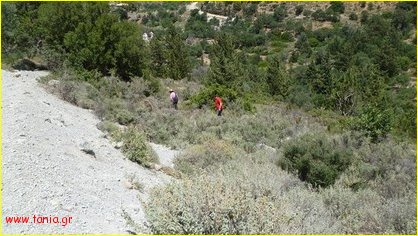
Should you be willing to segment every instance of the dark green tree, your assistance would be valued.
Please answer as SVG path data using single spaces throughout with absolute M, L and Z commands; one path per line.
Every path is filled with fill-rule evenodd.
M 166 72 L 167 61 L 166 58 L 166 49 L 163 41 L 157 36 L 155 36 L 150 42 L 149 46 L 150 48 L 149 53 L 150 51 L 150 69 L 152 73 L 155 77 L 163 78 L 165 76 Z
M 112 25 L 110 32 L 115 38 L 114 48 L 113 55 L 114 66 L 116 70 L 116 73 L 126 80 L 129 80 L 131 76 L 143 76 L 143 70 L 148 67 L 149 63 L 149 55 L 148 51 L 146 51 L 144 43 L 140 35 L 141 35 L 138 26 L 133 22 L 118 22 Z
M 308 57 L 311 55 L 312 51 L 311 47 L 310 47 L 308 39 L 305 33 L 303 31 L 298 37 L 296 42 L 295 44 L 295 48 L 297 48 L 300 53 L 303 54 L 307 55 Z
M 283 21 L 288 15 L 287 10 L 285 5 L 280 5 L 276 7 L 273 14 L 275 20 L 279 22 Z
M 331 2 L 330 7 L 329 6 L 328 10 L 333 12 L 336 13 L 340 14 L 344 13 L 345 9 L 345 7 L 343 2 Z
M 2 2 L 2 27 L 1 31 L 2 39 L 2 49 L 3 53 L 6 53 L 13 49 L 12 48 L 12 47 L 15 43 L 16 32 L 16 28 L 19 28 L 16 4 L 12 2 Z
M 269 57 L 266 76 L 266 81 L 268 85 L 269 89 L 269 93 L 272 95 L 277 95 L 281 97 L 282 99 L 286 99 L 288 97 L 291 83 L 289 74 L 286 71 L 283 65 L 283 64 L 278 56 L 274 56 L 270 58 Z
M 191 68 L 191 64 L 187 47 L 183 39 L 182 40 L 181 30 L 171 25 L 167 30 L 165 40 L 166 53 L 165 57 L 167 61 L 167 76 L 173 79 L 182 79 L 188 76 L 190 72 Z
M 227 34 L 221 34 L 216 37 L 216 42 L 213 46 L 210 55 L 211 63 L 209 71 L 209 83 L 212 83 L 231 86 L 237 75 L 235 66 L 238 64 L 238 59 L 236 54 L 233 40 L 231 36 Z
M 296 5 L 295 11 L 295 15 L 300 16 L 298 15 L 302 14 L 304 7 L 303 5 L 298 5 L 297 7 Z
M 331 71 L 332 73 L 333 64 L 330 59 L 330 55 L 325 51 L 320 51 L 315 55 L 314 62 L 309 65 L 307 69 L 305 77 L 306 77 L 307 83 L 316 98 L 315 104 L 319 106 L 327 108 L 331 108 L 332 104 L 329 100 L 331 92 L 332 86 Z

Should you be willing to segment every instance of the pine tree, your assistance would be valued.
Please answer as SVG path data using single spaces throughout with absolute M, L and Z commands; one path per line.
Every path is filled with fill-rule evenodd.
M 273 57 L 269 59 L 268 64 L 267 70 L 266 81 L 267 82 L 269 87 L 269 91 L 271 95 L 278 95 L 282 98 L 286 98 L 289 94 L 290 84 L 290 77 L 283 66 L 282 65 L 280 60 L 278 56 L 273 56 Z
M 164 42 L 159 38 L 158 37 L 154 37 L 150 42 L 150 48 L 151 66 L 150 68 L 152 72 L 153 76 L 163 78 L 166 74 L 167 61 L 166 56 L 166 50 L 164 46 Z
M 209 74 L 210 83 L 214 83 L 231 87 L 233 83 L 240 75 L 239 71 L 240 67 L 235 50 L 232 38 L 230 35 L 225 34 L 221 34 L 216 37 L 216 42 L 213 46 L 210 56 L 211 62 Z
M 167 34 L 165 38 L 166 51 L 167 67 L 167 76 L 171 78 L 176 80 L 186 78 L 190 72 L 191 68 L 191 64 L 187 48 L 184 42 L 180 33 L 180 29 L 177 29 L 172 25 L 167 28 Z

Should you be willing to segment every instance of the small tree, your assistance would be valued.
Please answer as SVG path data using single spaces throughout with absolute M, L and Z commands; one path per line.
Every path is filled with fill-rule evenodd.
M 342 2 L 331 2 L 331 4 L 329 8 L 327 9 L 332 11 L 340 14 L 344 13 L 345 9 L 344 3 Z
M 285 70 L 278 56 L 274 56 L 268 60 L 268 65 L 267 70 L 266 81 L 269 87 L 269 91 L 271 95 L 278 95 L 283 99 L 288 97 L 290 88 L 290 76 Z
M 300 5 L 296 6 L 295 10 L 295 14 L 298 16 L 303 12 L 304 6 L 303 5 Z
M 281 6 L 277 6 L 274 11 L 273 15 L 276 21 L 280 22 L 282 21 L 288 16 L 286 7 L 284 6 L 286 5 L 279 5 Z

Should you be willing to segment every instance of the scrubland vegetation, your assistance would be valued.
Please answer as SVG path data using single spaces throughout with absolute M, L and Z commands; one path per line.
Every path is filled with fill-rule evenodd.
M 105 3 L 14 3 L 2 3 L 2 61 L 13 66 L 21 58 L 26 57 L 45 65 L 54 72 L 41 80 L 48 90 L 71 103 L 94 111 L 102 121 L 98 126 L 114 141 L 122 143 L 121 149 L 130 160 L 147 167 L 157 159 L 145 141 L 164 144 L 183 151 L 175 161 L 177 179 L 168 185 L 155 189 L 146 205 L 149 227 L 157 234 L 370 234 L 416 234 L 416 84 L 416 2 L 391 3 L 313 3 L 198 3 L 203 15 L 197 9 L 188 11 L 185 3 L 130 3 L 122 7 L 111 7 Z M 225 99 L 224 117 L 216 117 L 212 103 L 215 93 Z M 173 88 L 180 97 L 179 110 L 172 109 L 168 100 L 168 88 Z M 229 18 L 222 24 L 216 17 L 208 21 L 209 14 L 220 14 Z M 142 39 L 142 33 L 152 31 L 155 37 L 148 42 Z M 202 60 L 206 54 L 210 64 Z

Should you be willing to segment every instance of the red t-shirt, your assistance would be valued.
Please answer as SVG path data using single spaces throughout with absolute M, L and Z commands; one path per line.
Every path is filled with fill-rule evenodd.
M 214 100 L 215 100 L 215 106 L 216 110 L 221 110 L 223 109 L 223 105 L 222 100 L 220 97 L 216 96 Z

